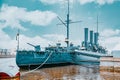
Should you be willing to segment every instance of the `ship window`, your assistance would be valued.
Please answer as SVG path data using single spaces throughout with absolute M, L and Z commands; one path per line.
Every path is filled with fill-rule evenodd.
M 44 52 L 37 52 L 38 55 L 44 55 Z

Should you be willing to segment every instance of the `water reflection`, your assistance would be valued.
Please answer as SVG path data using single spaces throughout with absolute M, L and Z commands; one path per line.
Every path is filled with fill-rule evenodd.
M 83 65 L 70 65 L 66 66 L 56 67 L 43 68 L 38 70 L 34 72 L 23 75 L 22 74 L 27 71 L 23 70 L 25 71 L 21 71 L 21 80 L 120 80 L 120 72 L 116 71 L 118 72 L 114 72 L 117 70 L 109 70 L 109 68 L 105 68 L 107 69 L 99 72 L 99 65 L 92 64 L 88 65 L 84 64 L 86 65 L 81 64 Z M 15 60 L 16 59 L 0 59 L 0 64 L 8 62 L 11 64 L 13 64 Z
M 102 59 L 101 57 L 100 68 L 100 75 L 106 80 L 120 80 L 120 60 L 119 62 L 120 59 L 118 58 L 107 57 L 103 57 Z
M 118 71 L 116 71 L 116 69 L 119 70 L 116 68 L 113 69 L 115 70 L 110 70 L 114 68 L 111 68 L 107 67 L 108 68 L 103 67 L 105 68 L 99 72 L 99 65 L 93 64 L 85 65 L 87 64 L 83 65 L 84 64 L 80 65 L 72 65 L 55 67 L 43 68 L 38 70 L 34 72 L 23 75 L 22 74 L 28 70 L 25 70 L 21 71 L 21 80 L 120 80 L 120 70 Z M 3 59 L 0 59 L 0 63 L 1 65 L 7 63 L 13 64 L 15 62 L 15 58 L 5 59 L 1 58 Z M 105 64 L 108 65 L 108 64 L 109 63 Z M 113 64 L 116 65 L 118 64 Z
M 106 80 L 120 80 L 120 73 L 112 72 L 100 72 L 101 77 L 105 78 L 103 79 Z
M 39 69 L 38 71 L 26 74 L 26 75 L 21 76 L 21 80 L 32 80 L 30 79 L 35 80 L 42 80 L 40 79 L 45 80 L 105 80 L 102 78 L 101 77 L 99 73 L 99 67 L 97 66 L 84 66 L 74 65 L 70 65 L 68 66 L 57 67 L 47 68 Z

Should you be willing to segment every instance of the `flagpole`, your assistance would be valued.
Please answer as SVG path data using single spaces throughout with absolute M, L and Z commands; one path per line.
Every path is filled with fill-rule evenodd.
M 17 52 L 19 49 L 19 30 L 18 28 L 17 39 Z

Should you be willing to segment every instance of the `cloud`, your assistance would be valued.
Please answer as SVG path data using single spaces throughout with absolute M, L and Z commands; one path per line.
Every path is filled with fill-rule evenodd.
M 1 30 L 0 31 L 0 48 L 4 48 L 2 49 L 9 48 L 7 49 L 14 47 L 13 48 L 17 47 L 16 46 L 15 43 L 16 45 L 16 41 L 11 39 L 6 33 Z M 13 47 L 11 47 L 11 46 L 12 46 Z
M 0 10 L 0 24 L 1 28 L 9 27 L 14 28 L 21 28 L 19 29 L 25 30 L 25 28 L 22 24 L 21 26 L 21 22 L 29 22 L 34 25 L 45 26 L 51 23 L 52 20 L 56 18 L 57 15 L 53 12 L 49 11 L 42 11 L 38 10 L 32 11 L 27 11 L 27 9 L 25 8 L 21 8 L 14 6 L 9 6 L 4 4 Z
M 50 0 L 52 1 L 44 0 L 40 0 L 41 2 L 49 4 L 54 4 L 59 3 L 60 0 Z M 63 1 L 65 0 L 61 0 Z
M 44 37 L 53 42 L 54 45 L 59 42 L 63 45 L 61 46 L 66 46 L 65 40 L 66 36 L 65 35 L 57 34 L 47 34 L 42 37 Z M 79 40 L 70 40 L 70 43 L 72 43 L 76 46 L 81 45 L 81 41 Z
M 106 37 L 107 39 L 107 37 L 120 36 L 119 33 L 120 35 L 120 30 L 118 29 L 114 30 L 110 29 L 108 29 L 104 30 L 101 34 L 101 36 Z
M 47 4 L 64 4 L 68 1 L 66 0 L 49 0 L 51 1 L 47 0 L 38 0 L 40 1 Z M 69 0 L 70 2 L 71 3 L 72 3 L 76 0 Z
M 24 35 L 20 35 L 19 38 L 20 43 L 19 41 L 20 45 L 20 49 L 32 49 L 33 51 L 34 48 L 26 43 L 30 43 L 34 45 L 40 45 L 41 47 L 45 47 L 49 45 L 47 44 L 52 44 L 52 41 L 50 41 L 39 36 L 32 37 L 28 37 Z M 5 33 L 1 30 L 0 31 L 0 48 L 5 49 L 16 49 L 17 47 L 17 41 L 15 36 L 13 39 L 11 38 Z
M 65 40 L 65 36 L 60 34 L 47 34 L 43 36 L 46 37 L 46 38 L 58 41 L 60 40 L 61 41 Z
M 17 45 L 17 42 L 14 37 L 13 40 L 8 34 L 3 31 L 4 28 L 9 27 L 14 28 L 18 28 L 22 30 L 26 30 L 26 28 L 20 23 L 23 22 L 29 22 L 34 25 L 40 25 L 45 26 L 51 23 L 52 20 L 56 18 L 57 15 L 54 13 L 50 11 L 42 11 L 38 10 L 32 11 L 27 11 L 27 9 L 25 8 L 21 8 L 14 6 L 9 6 L 4 4 L 1 8 L 0 11 L 0 48 L 15 49 L 16 49 Z M 35 45 L 41 44 L 40 45 L 43 47 L 47 46 L 50 42 L 51 44 L 51 41 L 49 41 L 39 36 L 31 37 L 33 38 L 24 35 L 20 35 L 20 48 L 24 49 L 25 48 L 32 49 L 34 48 L 30 46 L 25 43 L 31 43 Z
M 28 37 L 24 35 L 20 35 L 20 49 L 31 49 L 33 50 L 34 48 L 26 43 L 30 43 L 34 45 L 41 45 L 41 47 L 45 47 L 49 45 L 47 44 L 54 45 L 56 44 L 54 43 L 61 42 L 62 46 L 66 46 L 66 43 L 64 42 L 66 37 L 64 35 L 56 34 L 47 34 L 42 37 L 38 36 L 32 37 Z M 118 32 L 119 32 L 119 30 L 110 30 L 112 29 L 106 31 L 105 29 L 102 33 L 104 33 L 100 35 L 100 39 L 99 40 L 101 46 L 102 44 L 102 46 L 107 48 L 109 51 L 116 50 L 120 50 L 120 36 Z M 0 48 L 15 49 L 16 49 L 17 45 L 17 42 L 14 37 L 13 39 L 9 37 L 6 33 L 1 30 L 0 31 Z M 79 45 L 80 44 L 80 40 L 72 40 L 72 43 L 76 45 Z M 112 31 L 112 33 L 107 36 L 106 34 L 110 33 Z M 104 35 L 104 37 L 102 36 L 101 38 L 101 35 Z
M 30 43 L 34 45 L 40 45 L 42 47 L 47 47 L 49 45 L 47 44 L 52 44 L 52 41 L 50 41 L 39 36 L 31 37 L 33 38 L 29 37 L 28 37 L 24 35 L 20 35 L 20 48 L 22 49 L 26 48 L 24 49 L 28 48 L 29 49 L 34 49 L 34 47 L 27 44 L 28 43 Z
M 119 40 L 119 43 L 116 44 L 113 50 L 120 50 L 120 42 Z M 120 38 L 118 39 L 120 40 Z
M 115 0 L 79 0 L 80 4 L 84 5 L 82 4 L 92 3 L 92 2 L 96 3 L 100 5 L 108 4 L 112 4 Z
M 93 2 L 98 4 L 101 5 L 107 4 L 111 4 L 116 0 L 70 0 L 71 3 L 76 2 L 80 2 L 81 6 L 82 5 L 89 3 L 93 3 Z M 40 0 L 41 2 L 49 4 L 57 4 L 55 3 L 59 4 L 63 4 L 67 1 L 65 0 L 50 0 L 52 1 L 44 0 Z
M 95 0 L 79 0 L 80 4 L 84 4 L 93 2 Z
M 47 34 L 42 36 L 49 40 L 55 43 L 53 43 L 54 45 L 58 42 L 59 42 L 63 45 L 65 46 L 66 45 L 65 40 L 66 36 L 65 38 L 65 35 L 57 34 Z
M 116 50 L 120 50 L 120 30 L 118 29 L 114 30 L 110 29 L 108 29 L 103 31 L 99 34 L 101 34 L 100 37 L 100 44 L 106 47 L 109 51 Z

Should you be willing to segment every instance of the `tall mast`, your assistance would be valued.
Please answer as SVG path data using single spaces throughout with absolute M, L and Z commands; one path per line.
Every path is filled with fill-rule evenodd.
M 69 0 L 67 0 L 68 2 L 68 7 L 67 20 L 64 22 L 61 18 L 57 16 L 57 18 L 63 23 L 61 24 L 56 24 L 59 25 L 64 25 L 67 29 L 67 37 L 65 42 L 67 43 L 67 47 L 69 47 L 69 25 L 73 23 L 78 23 L 83 21 L 70 21 L 69 17 L 70 15 L 69 4 L 70 4 Z
M 99 26 L 99 18 L 98 9 L 97 12 L 97 23 L 96 28 L 97 26 L 96 31 L 96 40 L 97 38 L 96 42 L 97 40 L 97 46 L 98 44 L 98 40 L 99 34 L 98 30 Z
M 19 36 L 20 30 L 18 28 L 17 38 L 16 36 L 17 42 L 17 52 L 19 49 Z
M 98 30 L 99 20 L 98 17 L 99 19 L 98 13 L 97 11 L 97 32 L 98 34 Z
M 67 43 L 67 47 L 69 47 L 69 0 L 68 1 L 68 7 L 67 20 L 67 38 L 68 42 Z

